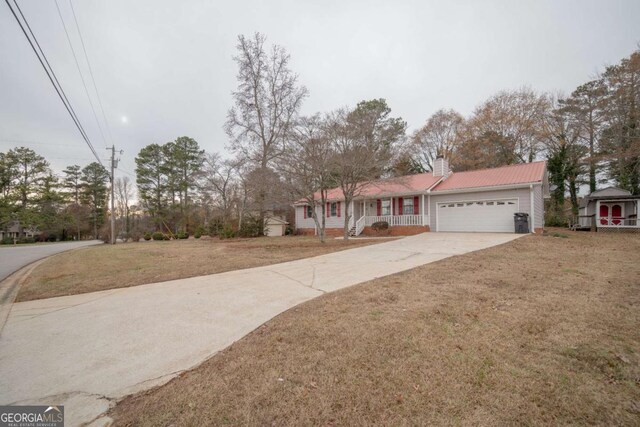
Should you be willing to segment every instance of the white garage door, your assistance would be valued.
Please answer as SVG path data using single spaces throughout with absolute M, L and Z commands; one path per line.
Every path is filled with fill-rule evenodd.
M 514 213 L 518 212 L 518 203 L 517 199 L 503 200 L 462 201 L 437 204 L 437 231 L 485 232 L 514 232 L 514 221 L 513 217 Z

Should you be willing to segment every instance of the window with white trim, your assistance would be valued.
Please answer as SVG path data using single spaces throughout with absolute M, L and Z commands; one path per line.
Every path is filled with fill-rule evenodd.
M 313 214 L 313 210 L 312 206 L 308 205 L 307 207 L 306 205 L 306 214 L 307 218 L 312 218 Z
M 330 216 L 334 217 L 337 216 L 337 202 L 332 202 L 330 206 Z
M 403 198 L 403 209 L 402 211 L 403 215 L 413 215 L 414 213 L 414 204 L 413 197 L 409 198 Z
M 386 199 L 381 201 L 381 215 L 391 215 L 391 201 L 390 199 Z

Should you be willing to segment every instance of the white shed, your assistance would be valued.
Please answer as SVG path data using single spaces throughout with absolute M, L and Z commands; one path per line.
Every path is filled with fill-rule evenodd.
M 276 217 L 270 217 L 265 220 L 265 235 L 268 237 L 273 237 L 284 236 L 286 227 L 288 224 L 288 222 Z

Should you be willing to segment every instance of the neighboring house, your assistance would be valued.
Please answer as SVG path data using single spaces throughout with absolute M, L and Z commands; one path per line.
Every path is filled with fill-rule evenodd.
M 265 236 L 269 237 L 273 237 L 284 236 L 285 232 L 288 222 L 282 219 L 275 217 L 269 217 L 265 219 Z
M 41 234 L 36 229 L 32 228 L 22 228 L 19 221 L 11 221 L 5 229 L 0 229 L 0 240 L 7 238 L 15 239 L 35 237 Z
M 440 158 L 435 161 L 433 172 L 394 178 L 363 184 L 350 209 L 352 216 L 349 226 L 352 235 L 367 234 L 372 224 L 383 220 L 389 224 L 392 235 L 406 235 L 429 231 L 505 232 L 514 232 L 514 213 L 523 212 L 529 215 L 530 232 L 542 232 L 544 224 L 544 198 L 548 196 L 548 184 L 545 161 L 464 172 L 451 172 L 445 159 Z M 328 200 L 326 208 L 326 231 L 328 235 L 341 235 L 344 223 L 344 198 L 341 189 L 333 189 L 328 192 Z M 296 219 L 296 228 L 300 234 L 316 234 L 315 225 L 312 216 L 312 207 L 303 201 L 295 203 Z M 316 205 L 317 216 L 322 214 L 322 208 Z
M 640 229 L 640 224 L 637 219 L 640 196 L 633 196 L 629 191 L 614 187 L 609 187 L 594 192 L 582 199 L 579 208 L 579 216 L 578 227 L 573 228 L 588 229 L 594 229 L 600 231 L 604 231 L 625 229 L 636 230 Z

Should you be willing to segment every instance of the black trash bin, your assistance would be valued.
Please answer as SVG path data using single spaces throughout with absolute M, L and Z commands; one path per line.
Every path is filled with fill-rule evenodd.
M 529 233 L 528 213 L 519 212 L 514 214 L 515 233 L 520 234 L 524 234 Z

